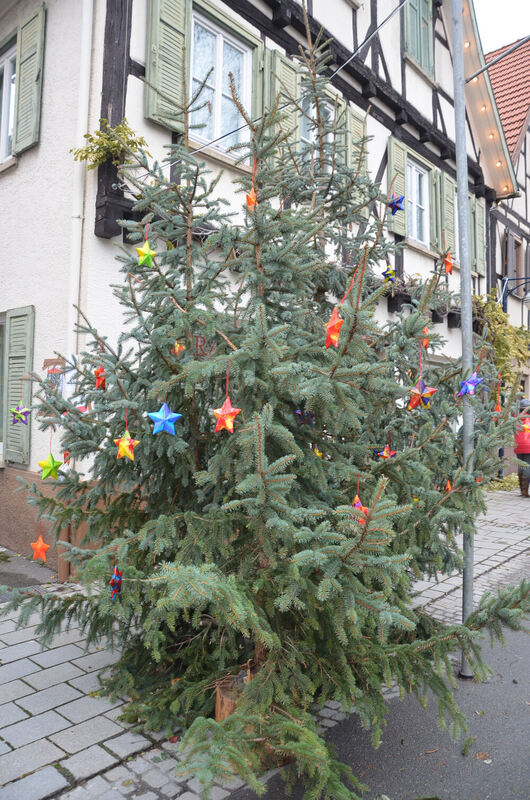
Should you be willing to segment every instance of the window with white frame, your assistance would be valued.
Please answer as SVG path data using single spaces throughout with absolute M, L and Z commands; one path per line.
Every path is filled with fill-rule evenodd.
M 5 160 L 12 154 L 12 145 L 15 105 L 16 60 L 16 44 L 0 56 L 0 162 Z
M 455 189 L 454 198 L 454 243 L 455 259 L 458 264 L 460 264 L 460 252 L 459 229 L 458 200 L 457 192 Z
M 407 210 L 408 236 L 413 239 L 425 245 L 429 245 L 429 171 L 412 160 L 407 159 Z
M 229 73 L 232 73 L 235 91 L 243 106 L 250 111 L 251 104 L 252 62 L 252 49 L 206 18 L 194 13 L 192 22 L 193 28 L 191 62 L 191 96 L 195 94 L 205 80 L 204 87 L 192 110 L 191 121 L 192 126 L 201 126 L 193 130 L 193 135 L 202 140 L 212 141 L 238 128 L 242 123 L 242 119 L 233 101 L 230 86 Z M 214 145 L 223 151 L 243 140 L 246 135 L 245 130 L 234 132 Z

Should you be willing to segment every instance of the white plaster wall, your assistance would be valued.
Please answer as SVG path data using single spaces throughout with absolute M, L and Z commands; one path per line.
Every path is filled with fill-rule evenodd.
M 67 289 L 70 264 L 70 235 L 72 168 L 73 162 L 68 150 L 75 144 L 74 135 L 77 112 L 77 89 L 79 77 L 80 24 L 81 0 L 47 0 L 46 26 L 40 140 L 38 145 L 21 154 L 16 166 L 0 174 L 0 217 L 4 234 L 9 244 L 0 265 L 0 311 L 27 305 L 35 305 L 34 371 L 42 373 L 43 360 L 54 356 L 54 351 L 64 352 L 66 345 Z M 0 15 L 0 40 L 18 26 L 36 6 L 36 0 L 19 0 Z M 47 457 L 49 450 L 49 433 L 39 432 L 33 419 L 31 431 L 31 470 L 37 469 L 37 461 Z M 58 452 L 58 435 L 54 439 L 54 455 Z

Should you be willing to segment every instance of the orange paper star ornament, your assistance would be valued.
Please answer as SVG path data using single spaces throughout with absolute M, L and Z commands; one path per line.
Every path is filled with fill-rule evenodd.
M 333 310 L 331 317 L 326 326 L 326 349 L 332 345 L 337 348 L 338 346 L 340 331 L 343 324 L 344 320 L 339 317 L 337 305 Z
M 409 390 L 411 395 L 408 406 L 408 410 L 411 410 L 419 406 L 429 408 L 432 396 L 436 393 L 437 389 L 432 387 L 427 387 L 422 379 L 419 379 L 415 387 L 414 387 Z
M 356 508 L 365 516 L 368 511 L 368 507 L 363 506 L 357 493 L 351 505 Z M 358 520 L 361 525 L 365 525 L 365 519 L 362 518 Z
M 423 329 L 422 334 L 423 332 L 422 345 L 424 349 L 428 348 L 430 340 L 429 335 L 429 330 L 427 325 Z
M 106 378 L 103 366 L 99 366 L 94 370 L 94 374 L 96 378 L 96 389 L 100 388 L 104 390 L 106 387 Z
M 232 433 L 234 432 L 234 418 L 240 413 L 241 409 L 239 408 L 232 407 L 229 396 L 227 395 L 222 407 L 218 409 L 214 409 L 213 412 L 217 420 L 216 426 L 214 432 L 217 432 L 223 429 L 225 429 Z
M 452 258 L 449 250 L 444 257 L 444 261 L 445 273 L 448 274 L 452 274 L 453 270 L 453 265 Z
M 250 210 L 253 210 L 257 204 L 257 196 L 254 188 L 252 185 L 250 192 L 246 195 L 246 199 L 247 205 Z
M 445 486 L 445 491 L 448 492 L 452 491 L 452 485 L 449 479 L 447 479 Z
M 50 547 L 50 545 L 45 543 L 40 534 L 37 540 L 38 541 L 30 543 L 30 544 L 34 551 L 33 560 L 41 559 L 46 563 L 46 552 Z
M 120 439 L 113 439 L 118 448 L 117 459 L 125 457 L 134 462 L 134 450 L 140 441 L 132 439 L 127 428 Z

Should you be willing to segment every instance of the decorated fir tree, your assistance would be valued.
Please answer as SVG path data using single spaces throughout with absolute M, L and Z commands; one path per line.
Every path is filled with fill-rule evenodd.
M 64 547 L 85 590 L 70 597 L 31 595 L 23 601 L 22 616 L 41 606 L 44 615 L 41 630 L 50 637 L 66 619 L 79 623 L 91 642 L 103 641 L 122 650 L 106 688 L 129 699 L 126 719 L 168 734 L 183 726 L 184 770 L 194 770 L 207 790 L 215 776 L 239 774 L 259 792 L 262 766 L 288 761 L 307 784 L 306 798 L 354 798 L 359 784 L 327 747 L 310 714 L 311 705 L 333 699 L 358 712 L 378 743 L 387 711 L 381 689 L 392 682 L 424 701 L 428 688 L 437 696 L 442 714 L 458 732 L 464 725 L 451 694 L 450 651 L 462 647 L 479 674 L 482 669 L 477 639 L 481 627 L 499 635 L 501 624 L 517 627 L 526 589 L 514 589 L 482 605 L 463 626 L 446 627 L 411 608 L 411 579 L 452 570 L 461 563 L 455 534 L 471 530 L 483 503 L 484 485 L 498 468 L 496 451 L 511 425 L 507 409 L 498 420 L 494 413 L 496 375 L 486 346 L 478 345 L 482 383 L 474 393 L 476 431 L 473 469 L 462 461 L 459 392 L 465 379 L 457 363 L 435 363 L 431 356 L 443 343 L 425 328 L 438 301 L 443 258 L 410 306 L 392 322 L 377 324 L 374 310 L 393 284 L 382 276 L 391 246 L 384 238 L 386 203 L 363 169 L 366 141 L 353 142 L 344 135 L 346 108 L 326 90 L 326 50 L 318 42 L 303 55 L 302 99 L 283 94 L 260 122 L 248 121 L 249 141 L 236 146 L 241 162 L 249 167 L 239 182 L 240 214 L 217 195 L 217 181 L 190 151 L 187 132 L 168 158 L 178 165 L 178 180 L 168 179 L 168 168 L 132 154 L 145 176 L 129 168 L 126 178 L 136 190 L 143 223 L 128 226 L 138 248 L 122 252 L 123 282 L 115 289 L 124 313 L 124 331 L 116 347 L 85 320 L 86 353 L 66 367 L 75 377 L 75 394 L 67 400 L 41 384 L 39 424 L 59 429 L 71 463 L 61 469 L 51 498 L 30 486 L 30 499 L 53 525 L 55 535 L 70 525 L 75 543 Z M 215 698 L 228 686 L 236 708 L 224 719 L 214 719 Z M 295 108 L 308 132 L 305 146 L 295 146 L 289 134 Z M 198 351 L 197 335 L 209 345 Z M 12 606 L 26 597 L 17 592 Z

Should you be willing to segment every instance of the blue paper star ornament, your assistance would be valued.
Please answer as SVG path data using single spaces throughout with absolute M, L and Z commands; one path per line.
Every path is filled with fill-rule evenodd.
M 397 196 L 393 193 L 392 198 L 387 204 L 390 208 L 393 217 L 397 211 L 402 211 L 404 210 L 403 206 L 403 202 L 405 198 L 405 195 Z
M 460 392 L 458 394 L 459 397 L 463 396 L 467 394 L 471 396 L 475 395 L 475 390 L 479 384 L 483 382 L 483 378 L 477 376 L 477 372 L 473 372 L 471 376 L 465 380 L 460 382 L 461 388 Z
M 171 411 L 167 403 L 163 403 L 159 411 L 157 412 L 148 413 L 148 415 L 154 423 L 153 434 L 156 434 L 164 431 L 172 435 L 175 435 L 175 423 L 183 416 L 180 414 L 171 412 Z

